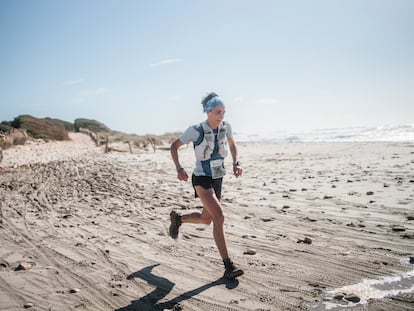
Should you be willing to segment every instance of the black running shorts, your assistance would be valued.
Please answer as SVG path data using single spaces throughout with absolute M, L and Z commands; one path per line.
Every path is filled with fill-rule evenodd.
M 209 189 L 213 188 L 217 198 L 221 199 L 222 186 L 222 182 L 223 178 L 214 179 L 210 176 L 195 176 L 193 173 L 192 178 L 192 184 L 194 188 L 195 192 L 195 198 L 199 197 L 195 189 L 195 186 L 200 186 L 204 188 L 205 189 Z

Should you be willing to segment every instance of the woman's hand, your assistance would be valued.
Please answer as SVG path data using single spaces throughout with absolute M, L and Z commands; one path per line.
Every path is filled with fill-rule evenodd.
M 243 172 L 243 170 L 241 166 L 239 165 L 233 165 L 233 174 L 237 177 L 241 176 Z
M 179 168 L 177 171 L 177 178 L 181 181 L 186 181 L 188 180 L 188 176 L 184 168 Z

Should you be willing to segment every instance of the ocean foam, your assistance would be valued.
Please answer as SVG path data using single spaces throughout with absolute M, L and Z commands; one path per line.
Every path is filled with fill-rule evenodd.
M 319 304 L 312 307 L 311 310 L 342 310 L 345 308 L 351 308 L 367 304 L 370 299 L 382 299 L 395 296 L 402 294 L 414 292 L 414 270 L 402 274 L 385 277 L 378 279 L 367 279 L 357 284 L 350 285 L 328 291 L 324 299 Z M 351 302 L 344 299 L 337 300 L 334 297 L 338 295 L 349 296 L 355 296 L 359 298 L 360 302 Z
M 300 132 L 290 131 L 280 131 L 256 133 L 252 133 L 248 134 L 244 133 L 235 133 L 236 141 L 262 141 L 285 142 L 352 142 L 373 141 L 410 142 L 414 142 L 414 124 L 410 125 L 390 125 L 374 127 L 359 127 L 343 128 L 321 129 Z

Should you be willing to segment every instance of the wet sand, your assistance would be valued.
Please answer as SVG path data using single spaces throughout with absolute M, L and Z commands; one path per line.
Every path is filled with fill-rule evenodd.
M 168 237 L 169 213 L 174 209 L 182 213 L 199 210 L 200 202 L 194 198 L 191 184 L 177 181 L 173 164 L 168 150 L 105 153 L 82 134 L 71 134 L 72 142 L 35 143 L 6 150 L 0 166 L 1 219 L 0 228 L 0 310 L 181 310 L 326 310 L 323 299 L 331 301 L 331 291 L 362 281 L 411 272 L 414 267 L 408 260 L 414 253 L 414 143 L 239 143 L 240 160 L 243 164 L 244 177 L 225 176 L 223 202 L 226 220 L 225 227 L 229 251 L 234 261 L 245 270 L 245 275 L 235 282 L 222 280 L 223 267 L 214 243 L 211 225 L 182 225 L 178 241 Z M 414 292 L 381 299 L 368 299 L 365 304 L 349 302 L 343 299 L 340 303 L 351 310 L 408 310 L 414 305 Z M 190 172 L 194 163 L 192 146 L 180 150 L 183 165 Z M 22 262 L 28 265 L 16 270 Z

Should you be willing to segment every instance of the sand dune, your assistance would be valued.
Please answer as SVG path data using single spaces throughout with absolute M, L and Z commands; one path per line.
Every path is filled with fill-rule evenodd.
M 367 279 L 400 274 L 414 270 L 408 259 L 414 255 L 414 143 L 239 143 L 239 151 L 245 172 L 242 178 L 227 176 L 224 185 L 223 206 L 226 218 L 225 225 L 230 253 L 234 261 L 245 269 L 245 275 L 235 282 L 222 280 L 223 267 L 212 237 L 212 226 L 183 225 L 177 242 L 167 235 L 169 212 L 173 209 L 183 212 L 200 209 L 200 202 L 194 199 L 190 183 L 178 182 L 168 151 L 105 154 L 83 134 L 71 134 L 71 142 L 35 143 L 6 150 L 0 166 L 1 217 L 0 280 L 0 310 L 160 310 L 326 310 L 323 300 L 336 303 L 329 295 L 329 291 Z M 365 300 L 357 293 L 344 293 L 360 297 L 360 304 L 341 300 L 339 304 L 370 310 L 408 310 L 413 306 L 414 296 L 413 292 L 382 299 Z M 190 171 L 194 162 L 192 147 L 180 150 L 183 165 Z M 20 263 L 28 263 L 26 269 L 16 270 Z

